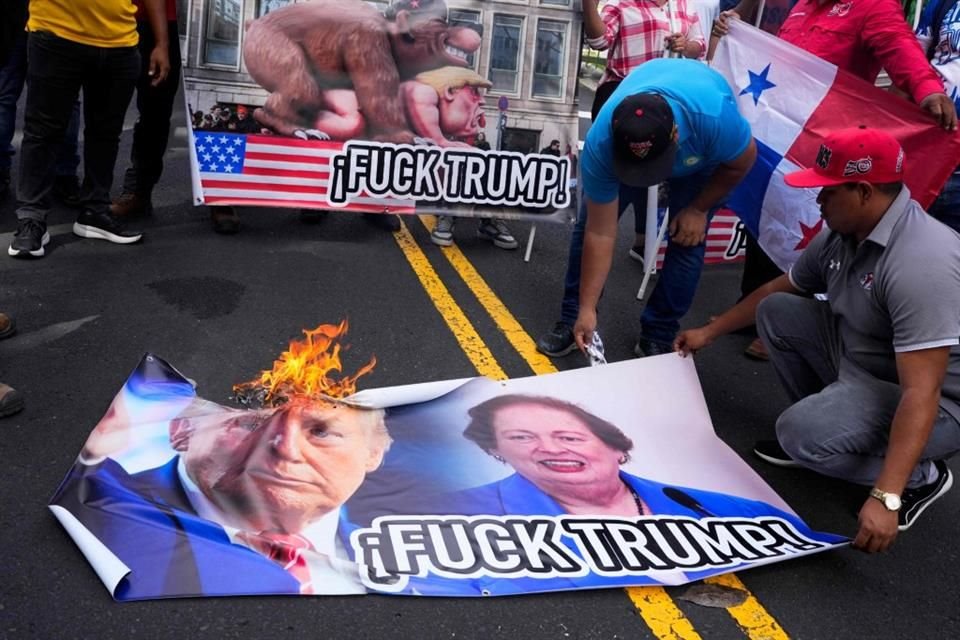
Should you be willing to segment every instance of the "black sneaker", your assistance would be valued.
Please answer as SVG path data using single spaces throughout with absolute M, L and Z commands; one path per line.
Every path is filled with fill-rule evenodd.
M 372 225 L 380 229 L 391 232 L 396 232 L 400 230 L 401 226 L 400 219 L 396 214 L 376 213 L 362 213 L 363 217 Z
M 557 322 L 552 329 L 539 337 L 536 342 L 537 351 L 552 357 L 561 357 L 567 355 L 577 348 L 572 329 L 570 326 L 563 322 Z
M 672 344 L 657 341 L 644 337 L 640 337 L 637 342 L 634 348 L 634 353 L 638 358 L 661 355 L 674 352 Z
M 782 448 L 777 440 L 762 440 L 756 442 L 753 449 L 755 455 L 766 462 L 773 465 L 785 468 L 802 468 L 802 465 L 791 458 Z
M 899 525 L 897 530 L 906 531 L 931 504 L 946 493 L 952 486 L 953 482 L 952 473 L 943 460 L 933 462 L 939 474 L 934 482 L 915 489 L 906 489 L 901 497 L 902 504 L 898 514 Z
M 18 223 L 18 228 L 8 249 L 8 255 L 15 257 L 41 257 L 45 255 L 45 246 L 51 240 L 45 222 L 29 219 L 21 219 Z
M 73 226 L 73 233 L 78 236 L 93 239 L 101 239 L 118 244 L 131 244 L 140 241 L 143 235 L 140 231 L 127 230 L 123 223 L 106 213 L 96 213 L 89 211 L 84 211 L 77 219 Z

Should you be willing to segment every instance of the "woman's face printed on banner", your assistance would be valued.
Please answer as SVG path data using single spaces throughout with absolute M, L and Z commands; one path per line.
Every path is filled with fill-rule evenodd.
M 592 485 L 600 488 L 619 481 L 619 463 L 624 453 L 613 449 L 598 438 L 583 421 L 564 410 L 532 403 L 507 406 L 496 411 L 493 423 L 497 448 L 491 452 L 499 456 L 520 474 L 548 493 L 550 488 L 572 484 L 584 489 Z

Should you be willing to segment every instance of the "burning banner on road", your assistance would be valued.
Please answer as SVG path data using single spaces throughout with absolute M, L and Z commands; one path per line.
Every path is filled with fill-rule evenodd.
M 344 373 L 341 345 L 348 327 L 345 322 L 308 331 L 259 376 L 234 388 L 240 410 L 198 398 L 192 382 L 159 357 L 147 354 L 110 405 L 49 506 L 116 600 L 187 596 L 378 593 L 433 596 L 503 595 L 589 588 L 677 584 L 826 550 L 846 543 L 848 539 L 812 530 L 713 432 L 692 361 L 671 355 L 501 382 L 482 378 L 356 391 L 357 380 L 374 372 L 374 358 L 351 374 Z
M 487 26 L 478 10 L 450 8 L 444 0 L 403 0 L 377 5 L 360 0 L 322 0 L 248 3 L 226 10 L 231 3 L 196 0 L 206 17 L 206 48 L 192 49 L 185 63 L 185 94 L 192 118 L 191 153 L 196 204 L 269 206 L 388 213 L 442 213 L 454 215 L 566 220 L 572 216 L 573 155 L 560 154 L 559 140 L 570 149 L 577 149 L 578 116 L 575 98 L 578 45 L 570 21 L 541 20 L 537 23 L 535 52 L 523 51 L 524 21 L 495 15 Z M 487 92 L 500 96 L 496 106 L 488 103 Z

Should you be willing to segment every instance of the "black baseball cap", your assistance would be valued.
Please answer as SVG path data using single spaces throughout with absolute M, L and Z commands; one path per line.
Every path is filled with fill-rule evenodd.
M 614 151 L 613 166 L 618 178 L 624 184 L 635 187 L 645 187 L 658 184 L 670 177 L 678 147 L 674 137 L 675 122 L 672 110 L 667 102 L 662 96 L 652 93 L 637 93 L 624 98 L 614 110 L 612 121 L 612 132 Z

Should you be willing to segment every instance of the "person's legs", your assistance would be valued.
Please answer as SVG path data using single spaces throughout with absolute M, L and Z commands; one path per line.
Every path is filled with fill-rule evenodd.
M 84 146 L 84 179 L 81 191 L 81 202 L 83 209 L 74 226 L 74 233 L 83 237 L 103 239 L 116 243 L 127 244 L 138 241 L 142 234 L 128 231 L 109 214 L 110 191 L 124 117 L 131 98 L 140 67 L 139 56 L 136 47 L 112 48 L 93 48 L 96 64 L 86 68 L 83 76 L 85 137 Z
M 758 332 L 768 347 L 771 362 L 777 375 L 791 402 L 796 402 L 808 396 L 819 392 L 838 379 L 840 357 L 842 348 L 836 324 L 828 303 L 788 293 L 775 293 L 763 300 L 757 310 L 757 326 Z
M 15 133 L 17 113 L 17 103 L 24 87 L 26 75 L 27 34 L 24 32 L 18 35 L 12 46 L 6 65 L 0 69 L 0 196 L 5 195 L 9 189 L 12 160 L 15 151 L 11 143 Z
M 690 247 L 679 246 L 670 239 L 659 278 L 641 316 L 642 329 L 639 344 L 642 352 L 669 350 L 679 329 L 679 321 L 687 312 L 692 304 L 702 270 L 706 247 L 705 243 Z M 689 205 L 705 184 L 709 171 L 691 176 L 668 180 L 670 214 L 675 215 L 685 207 Z M 715 213 L 715 208 L 709 212 L 709 218 Z
M 950 178 L 935 202 L 930 206 L 929 211 L 930 215 L 939 220 L 959 233 L 960 233 L 960 172 L 955 172 Z
M 154 46 L 154 37 L 149 24 L 141 21 L 138 25 L 140 40 L 138 47 L 141 58 L 140 72 L 136 84 L 138 119 L 134 127 L 133 140 L 130 157 L 130 165 L 124 174 L 123 193 L 138 197 L 136 211 L 150 211 L 150 198 L 153 188 L 160 178 L 163 168 L 163 158 L 168 141 L 172 111 L 180 80 L 181 62 L 176 22 L 168 23 L 170 62 L 170 73 L 165 81 L 156 87 L 151 85 L 151 78 L 148 74 L 150 53 Z
M 777 421 L 777 436 L 783 449 L 802 466 L 822 474 L 867 486 L 873 486 L 882 469 L 889 445 L 890 428 L 901 397 L 900 385 L 877 379 L 844 357 L 840 363 L 839 379 L 819 392 L 808 396 L 788 408 Z M 933 429 L 919 462 L 911 474 L 907 487 L 913 489 L 929 484 L 938 477 L 933 462 L 947 458 L 960 451 L 960 423 L 941 408 L 936 418 Z
M 78 99 L 74 104 L 66 133 L 58 151 L 55 170 L 56 175 L 54 183 L 53 193 L 62 203 L 72 207 L 79 206 L 79 183 L 77 175 L 80 162 L 79 148 L 80 108 L 81 103 Z

